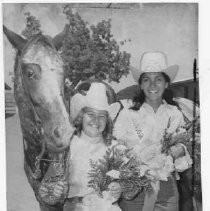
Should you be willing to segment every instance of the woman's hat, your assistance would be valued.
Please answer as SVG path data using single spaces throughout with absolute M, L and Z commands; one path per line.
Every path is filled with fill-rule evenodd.
M 174 65 L 168 66 L 167 60 L 167 56 L 162 52 L 158 51 L 153 51 L 155 52 L 144 52 L 141 57 L 140 62 L 140 70 L 136 71 L 138 70 L 134 68 L 132 70 L 133 77 L 136 82 L 138 82 L 139 78 L 140 77 L 142 73 L 151 72 L 163 72 L 167 74 L 170 78 L 171 82 L 174 80 L 178 72 L 179 67 L 178 65 Z
M 95 83 L 91 83 L 91 85 L 89 89 L 85 95 L 78 93 L 73 96 L 70 103 L 70 114 L 73 119 L 77 117 L 82 108 L 87 107 L 99 110 L 103 110 L 108 111 L 109 114 L 112 119 L 114 119 L 118 112 L 120 108 L 120 104 L 118 102 L 110 104 L 109 106 L 108 101 L 108 99 L 106 93 L 106 88 L 105 84 L 97 82 L 93 82 Z

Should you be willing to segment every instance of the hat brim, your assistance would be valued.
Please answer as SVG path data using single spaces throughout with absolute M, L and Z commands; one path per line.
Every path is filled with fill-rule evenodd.
M 171 81 L 172 82 L 173 82 L 178 72 L 179 68 L 179 66 L 177 65 L 172 65 L 167 68 L 162 70 L 161 72 L 162 72 L 166 73 L 169 77 Z M 133 77 L 135 81 L 136 82 L 138 83 L 139 78 L 143 73 L 147 73 L 146 72 L 138 70 L 138 69 L 131 67 L 130 69 L 132 73 Z
M 107 108 L 101 109 L 98 108 L 93 106 L 89 102 L 86 98 L 86 96 L 79 93 L 76 93 L 72 98 L 70 104 L 70 115 L 72 119 L 75 119 L 79 113 L 84 107 L 88 107 L 99 110 L 106 110 L 108 112 L 111 119 L 114 120 L 119 111 L 121 107 L 120 103 L 118 102 L 113 103 L 107 106 Z

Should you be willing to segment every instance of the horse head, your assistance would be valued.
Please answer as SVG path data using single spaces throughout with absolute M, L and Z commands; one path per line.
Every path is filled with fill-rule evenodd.
M 16 56 L 14 68 L 14 95 L 19 115 L 23 138 L 24 148 L 24 166 L 29 182 L 34 190 L 36 196 L 39 202 L 41 201 L 37 194 L 41 183 L 49 167 L 50 161 L 54 162 L 54 160 L 60 161 L 59 159 L 68 152 L 70 139 L 74 131 L 74 129 L 69 120 L 69 115 L 65 106 L 64 99 L 64 73 L 63 62 L 58 51 L 61 45 L 65 33 L 66 27 L 63 32 L 59 34 L 52 39 L 41 34 L 34 35 L 29 41 L 8 29 L 4 25 L 3 29 L 6 36 L 16 51 Z
M 10 42 L 17 51 L 15 66 L 14 92 L 19 114 L 24 139 L 28 142 L 36 144 L 38 142 L 45 141 L 47 148 L 52 151 L 61 151 L 67 147 L 69 143 L 69 139 L 74 130 L 69 121 L 69 116 L 65 106 L 63 97 L 64 95 L 64 72 L 62 59 L 57 51 L 59 48 L 61 43 L 60 34 L 51 40 L 42 34 L 38 34 L 28 41 L 4 27 L 4 32 Z

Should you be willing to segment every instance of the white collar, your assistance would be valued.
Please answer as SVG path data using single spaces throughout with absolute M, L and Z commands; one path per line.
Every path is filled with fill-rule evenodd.
M 142 104 L 142 107 L 148 112 L 156 113 L 163 107 L 167 106 L 168 105 L 166 101 L 163 99 L 162 102 L 158 108 L 156 112 L 154 112 L 154 108 L 153 110 L 152 106 L 145 102 Z
M 91 137 L 87 135 L 82 131 L 81 130 L 81 134 L 79 138 L 80 138 L 86 142 L 87 144 L 87 142 L 92 143 L 96 143 L 94 144 L 99 143 L 103 143 L 103 139 L 102 135 L 97 137 Z

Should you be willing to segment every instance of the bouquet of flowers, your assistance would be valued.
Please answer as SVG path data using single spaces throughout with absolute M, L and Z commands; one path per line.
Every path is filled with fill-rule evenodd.
M 141 164 L 140 168 L 141 172 L 145 174 L 147 178 L 150 178 L 150 184 L 152 187 L 153 191 L 158 192 L 159 190 L 159 181 L 168 181 L 168 178 L 175 169 L 174 167 L 173 158 L 169 155 L 162 153 L 161 152 L 161 144 L 156 142 L 156 141 L 148 139 L 145 140 L 145 141 L 140 144 L 136 145 L 133 146 L 132 151 L 134 154 L 136 158 Z
M 166 128 L 166 130 L 164 136 L 162 140 L 162 153 L 168 154 L 169 151 L 171 147 L 176 145 L 180 143 L 185 145 L 193 161 L 193 166 L 192 171 L 193 169 L 194 185 L 194 190 L 193 190 L 195 194 L 201 194 L 201 165 L 200 148 L 201 150 L 200 141 L 200 119 L 198 115 L 196 118 L 191 121 L 188 121 L 185 126 L 181 127 L 178 128 L 175 133 L 168 133 Z
M 122 188 L 122 193 L 124 197 L 128 199 L 132 199 L 139 191 L 143 191 L 151 187 L 150 184 L 151 178 L 147 177 L 146 171 L 141 168 L 142 163 L 139 162 L 131 152 L 123 143 L 110 147 L 106 152 L 105 156 L 101 159 L 95 162 L 95 161 L 90 160 L 92 169 L 89 173 L 90 180 L 89 183 L 89 187 L 91 187 L 102 196 L 107 189 L 110 183 L 114 181 L 118 182 Z
M 196 143 L 200 143 L 200 140 L 198 139 L 200 132 L 200 121 L 199 117 L 197 117 L 192 121 L 187 122 L 184 126 L 177 128 L 176 132 L 174 133 L 168 133 L 167 128 L 165 131 L 165 133 L 162 142 L 162 152 L 164 153 L 168 153 L 169 148 L 179 143 L 182 143 L 187 146 L 191 146 L 193 141 L 193 135 Z M 190 147 L 188 148 L 191 155 L 192 155 L 192 150 L 194 150 Z

